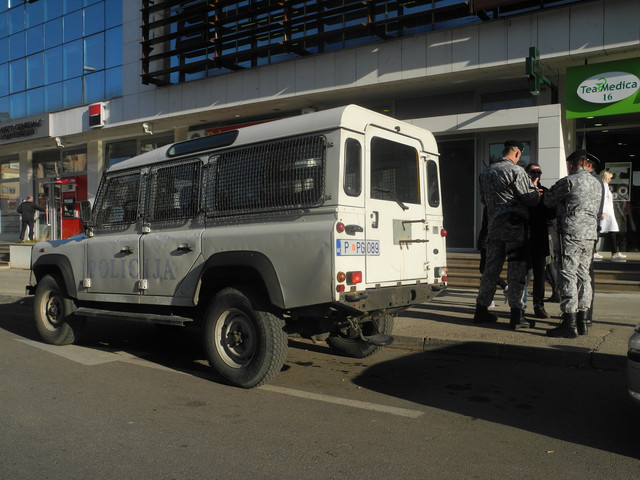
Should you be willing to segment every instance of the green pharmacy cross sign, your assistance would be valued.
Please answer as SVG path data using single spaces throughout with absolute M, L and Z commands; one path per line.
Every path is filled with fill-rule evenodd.
M 538 47 L 530 47 L 529 51 L 529 55 L 526 59 L 526 73 L 529 78 L 529 88 L 532 95 L 539 95 L 541 87 L 544 84 L 553 87 L 551 81 L 544 75 L 543 68 L 538 57 L 539 55 Z

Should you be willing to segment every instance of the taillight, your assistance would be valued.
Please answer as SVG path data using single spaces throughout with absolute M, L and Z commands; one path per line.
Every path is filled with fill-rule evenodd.
M 356 271 L 352 272 L 347 272 L 346 276 L 347 280 L 347 284 L 352 285 L 360 283 L 362 283 L 362 272 L 360 271 Z
M 336 231 L 339 233 L 343 233 L 345 230 L 345 225 L 341 222 L 337 222 L 336 225 Z
M 443 228 L 442 228 L 440 232 L 441 236 L 442 237 L 446 237 L 447 235 L 447 230 Z

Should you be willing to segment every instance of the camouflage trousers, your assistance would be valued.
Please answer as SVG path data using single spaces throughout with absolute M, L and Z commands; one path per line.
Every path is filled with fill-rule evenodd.
M 571 236 L 563 235 L 561 240 L 562 244 L 562 251 L 560 276 L 559 280 L 561 300 L 560 306 L 562 313 L 575 313 L 578 311 L 585 311 L 590 308 L 593 293 L 589 271 L 593 259 L 594 245 L 594 240 L 581 240 L 572 238 Z
M 527 271 L 526 250 L 522 242 L 506 238 L 508 239 L 493 239 L 487 241 L 486 263 L 483 271 L 476 303 L 485 306 L 490 306 L 496 291 L 496 284 L 502 270 L 505 259 L 508 260 L 507 279 L 508 288 L 506 293 L 508 301 L 510 307 L 523 309 L 524 305 L 523 298 L 525 287 L 525 279 Z

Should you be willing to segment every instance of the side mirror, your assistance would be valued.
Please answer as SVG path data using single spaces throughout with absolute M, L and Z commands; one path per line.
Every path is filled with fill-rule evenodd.
M 81 212 L 80 213 L 82 222 L 85 223 L 89 223 L 91 219 L 91 204 L 88 200 L 84 200 L 80 202 L 80 208 Z

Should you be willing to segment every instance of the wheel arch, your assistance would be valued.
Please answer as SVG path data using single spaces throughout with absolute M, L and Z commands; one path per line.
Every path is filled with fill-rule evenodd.
M 211 298 L 215 293 L 223 288 L 230 286 L 238 287 L 244 285 L 250 286 L 254 290 L 259 290 L 270 303 L 279 308 L 284 308 L 284 296 L 281 288 L 280 281 L 274 266 L 268 257 L 261 253 L 253 251 L 235 251 L 217 253 L 208 258 L 203 268 L 197 285 L 195 301 L 201 305 L 201 300 Z
M 51 274 L 60 276 L 66 289 L 67 294 L 71 297 L 76 298 L 77 296 L 77 290 L 72 268 L 69 259 L 65 256 L 57 254 L 50 254 L 38 258 L 32 266 L 32 270 L 38 282 L 47 274 Z

